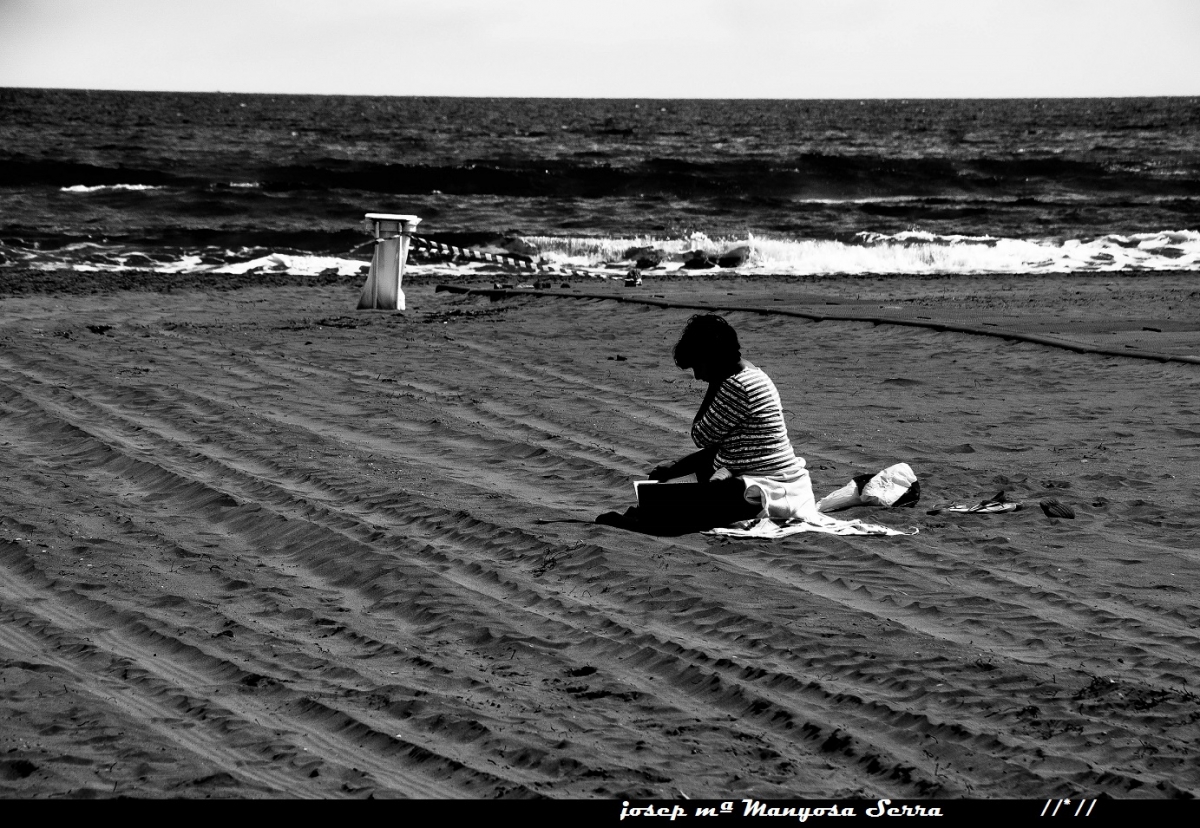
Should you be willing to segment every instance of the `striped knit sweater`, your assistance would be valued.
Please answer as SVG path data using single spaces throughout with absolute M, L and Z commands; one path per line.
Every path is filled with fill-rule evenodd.
M 804 469 L 804 460 L 796 456 L 788 437 L 778 391 L 767 375 L 757 367 L 748 367 L 723 381 L 710 405 L 693 423 L 691 437 L 699 448 L 717 447 L 715 466 L 725 468 L 735 475 L 773 475 L 793 473 Z

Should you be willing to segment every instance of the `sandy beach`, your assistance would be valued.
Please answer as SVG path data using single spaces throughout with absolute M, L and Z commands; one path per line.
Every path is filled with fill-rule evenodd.
M 1194 596 L 1200 577 L 1200 365 L 1107 355 L 947 330 L 730 310 L 747 356 L 774 379 L 818 498 L 862 473 L 909 462 L 923 486 L 915 509 L 858 508 L 843 514 L 920 533 L 901 537 L 794 536 L 780 541 L 646 536 L 590 523 L 597 514 L 631 504 L 633 478 L 691 449 L 687 431 L 704 387 L 670 363 L 670 349 L 692 310 L 589 298 L 466 295 L 436 290 L 435 276 L 406 278 L 407 312 L 354 311 L 361 279 L 184 281 L 181 276 L 65 277 L 35 273 L 7 277 L 0 306 L 0 785 L 5 798 L 168 797 L 938 798 L 1175 797 L 1200 795 L 1200 612 Z M 1161 275 L 832 279 L 668 278 L 639 286 L 577 282 L 567 289 L 734 308 L 824 309 L 1024 331 L 1079 344 L 1179 356 L 1200 356 L 1195 273 Z M 1024 508 L 993 515 L 929 511 L 1002 492 Z M 1074 510 L 1075 519 L 1049 518 L 1037 504 L 1052 497 Z

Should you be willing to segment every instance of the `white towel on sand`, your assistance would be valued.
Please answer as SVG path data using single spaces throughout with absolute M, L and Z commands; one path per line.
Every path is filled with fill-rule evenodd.
M 810 532 L 840 535 L 906 535 L 917 534 L 919 530 L 915 526 L 905 531 L 857 520 L 842 520 L 815 513 L 810 517 L 782 520 L 777 520 L 767 517 L 738 522 L 730 527 L 719 527 L 704 532 L 709 534 L 749 538 L 776 539 L 799 533 Z

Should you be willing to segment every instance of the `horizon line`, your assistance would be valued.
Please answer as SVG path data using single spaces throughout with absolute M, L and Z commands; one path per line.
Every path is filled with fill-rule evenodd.
M 932 97 L 922 95 L 892 96 L 780 97 L 671 96 L 665 97 L 645 96 L 489 94 L 325 92 L 257 91 L 178 89 L 140 89 L 101 87 L 0 85 L 0 90 L 99 92 L 122 92 L 152 94 L 248 95 L 280 95 L 306 97 L 438 98 L 538 100 L 683 101 L 909 101 L 987 100 L 991 101 L 1014 100 L 1032 101 L 1043 100 L 1114 100 L 1172 98 L 1200 98 L 1200 92 L 1188 94 L 1043 95 L 987 95 L 971 96 L 959 95 Z

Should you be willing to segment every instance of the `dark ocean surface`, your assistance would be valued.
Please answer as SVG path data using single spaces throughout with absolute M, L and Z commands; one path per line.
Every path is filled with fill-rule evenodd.
M 345 267 L 368 256 L 361 219 L 367 211 L 420 215 L 420 235 L 449 243 L 485 245 L 520 237 L 550 263 L 593 266 L 622 259 L 629 246 L 656 247 L 668 268 L 694 250 L 751 249 L 742 270 L 789 273 L 1200 270 L 1200 98 L 1039 100 L 733 101 L 355 97 L 0 89 L 0 267 L 201 269 L 244 265 L 275 253 L 273 267 Z

